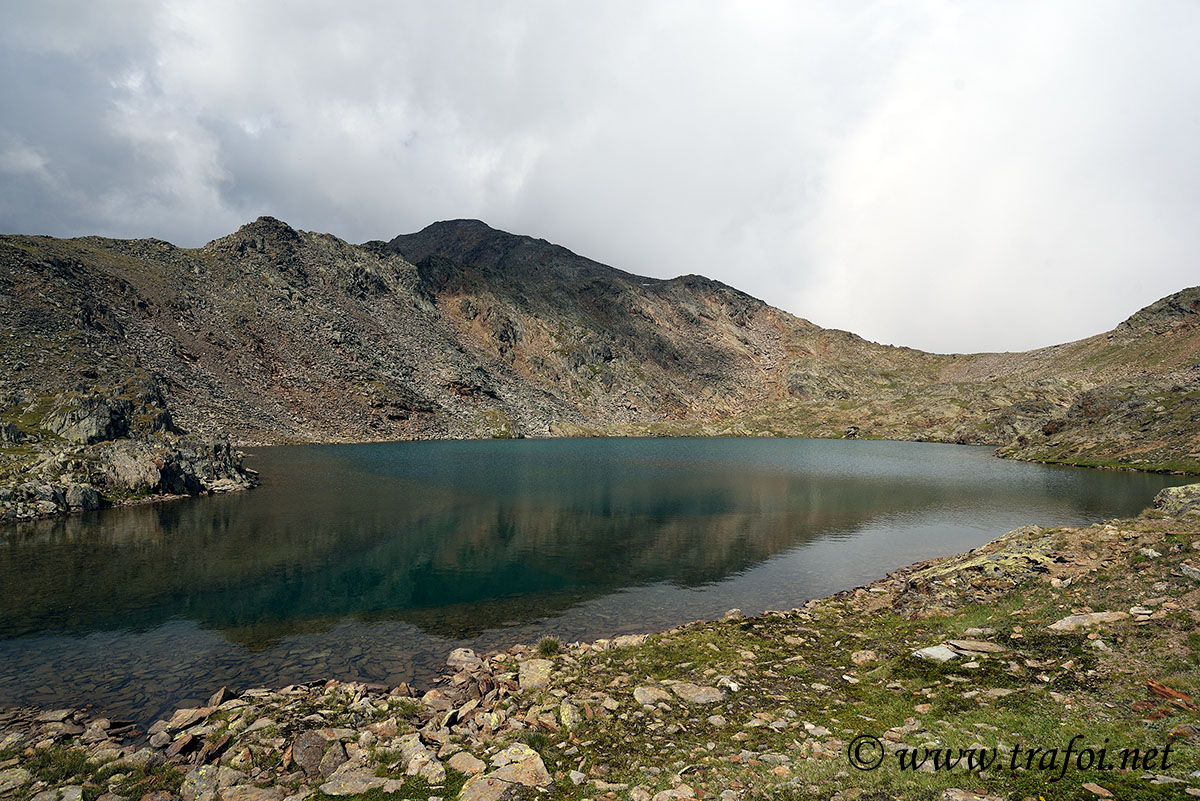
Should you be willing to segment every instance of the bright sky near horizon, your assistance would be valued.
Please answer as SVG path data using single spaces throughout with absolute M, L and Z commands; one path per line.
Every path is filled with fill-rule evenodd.
M 439 219 L 477 218 L 504 230 L 541 237 L 630 272 L 661 277 L 697 272 L 715 278 L 822 325 L 852 330 L 872 340 L 938 351 L 1019 350 L 1098 334 L 1154 299 L 1197 283 L 1196 252 L 1200 223 L 1200 5 L 1192 0 L 1111 1 L 699 2 L 410 1 L 48 0 L 0 7 L 0 232 L 160 238 L 191 247 L 223 235 L 263 213 L 355 242 L 413 232 Z

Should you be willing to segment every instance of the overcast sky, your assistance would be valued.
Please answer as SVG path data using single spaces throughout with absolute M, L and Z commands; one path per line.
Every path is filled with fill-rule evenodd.
M 284 1 L 40 2 L 0 4 L 0 232 L 159 238 L 196 247 L 264 213 L 355 242 L 413 232 L 436 220 L 466 217 L 552 241 L 624 270 L 663 278 L 693 272 L 716 278 L 821 325 L 849 329 L 875 341 L 940 351 L 1017 350 L 1075 339 L 1105 330 L 1156 298 L 1200 282 L 1200 2 L 968 2 L 558 2 L 318 2 Z

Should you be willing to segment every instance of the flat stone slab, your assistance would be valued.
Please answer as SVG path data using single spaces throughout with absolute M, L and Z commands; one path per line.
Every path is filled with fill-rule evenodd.
M 6 793 L 29 782 L 32 778 L 30 772 L 22 768 L 14 768 L 0 771 L 0 793 Z
M 73 785 L 43 791 L 34 796 L 32 801 L 83 801 L 83 790 L 82 786 Z
M 973 639 L 955 639 L 947 641 L 949 645 L 957 649 L 967 651 L 981 653 L 1001 653 L 1007 650 L 1004 646 L 992 642 Z
M 958 657 L 957 652 L 945 645 L 937 645 L 919 649 L 913 652 L 913 656 L 924 659 L 940 662 L 948 662 Z
M 717 688 L 709 686 L 700 686 L 692 683 L 685 682 L 672 685 L 672 690 L 679 698 L 690 703 L 701 704 L 715 703 L 726 699 L 726 694 Z
M 218 790 L 218 801 L 282 801 L 288 794 L 285 788 L 277 786 L 266 788 L 261 788 L 251 785 L 239 785 Z
M 486 775 L 477 775 L 468 780 L 464 786 L 459 797 L 460 801 L 498 801 L 510 797 L 515 784 L 531 788 L 547 787 L 553 782 L 541 758 L 536 752 L 524 745 L 516 744 L 505 749 L 493 758 L 493 763 L 502 765 Z
M 469 775 L 475 775 L 482 772 L 486 769 L 486 765 L 483 761 L 466 751 L 460 751 L 451 756 L 447 763 L 451 768 L 461 773 Z
M 340 770 L 336 772 L 324 783 L 320 785 L 320 792 L 330 796 L 346 796 L 369 792 L 371 790 L 384 785 L 387 779 L 376 776 L 373 771 L 367 768 L 357 767 L 349 770 Z
M 520 663 L 519 672 L 519 685 L 522 690 L 531 690 L 543 688 L 549 684 L 551 674 L 553 670 L 553 662 L 545 659 L 530 659 Z
M 1098 612 L 1067 616 L 1048 626 L 1050 630 L 1064 632 L 1074 631 L 1082 627 L 1117 621 L 1129 618 L 1129 614 L 1125 612 L 1115 611 L 1111 612 Z
M 668 701 L 671 697 L 669 693 L 662 689 L 657 687 L 643 685 L 636 687 L 633 692 L 634 699 L 640 704 L 645 705 L 653 705 L 661 701 Z

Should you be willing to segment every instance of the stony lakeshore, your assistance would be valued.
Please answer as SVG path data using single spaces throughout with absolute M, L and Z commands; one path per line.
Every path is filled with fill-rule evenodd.
M 442 799 L 562 798 L 655 801 L 696 798 L 897 799 L 1183 799 L 1200 795 L 1200 615 L 1200 483 L 1162 491 L 1142 517 L 1081 528 L 1021 528 L 969 553 L 911 565 L 873 583 L 792 609 L 749 618 L 734 609 L 720 621 L 700 622 L 662 633 L 564 645 L 550 640 L 483 656 L 462 648 L 449 653 L 445 674 L 431 687 L 390 687 L 332 681 L 273 689 L 219 689 L 203 707 L 182 709 L 148 727 L 106 718 L 96 709 L 0 711 L 0 798 L 41 801 L 320 801 L 325 798 Z

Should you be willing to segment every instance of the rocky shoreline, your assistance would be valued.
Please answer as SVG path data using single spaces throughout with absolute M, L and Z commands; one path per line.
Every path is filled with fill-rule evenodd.
M 1082 528 L 1022 528 L 968 553 L 911 565 L 866 586 L 749 619 L 734 609 L 723 620 L 690 624 L 666 632 L 563 645 L 551 640 L 484 655 L 461 648 L 450 653 L 444 675 L 428 689 L 330 681 L 272 689 L 218 690 L 202 707 L 181 709 L 146 729 L 90 709 L 0 711 L 0 797 L 38 801 L 319 801 L 325 798 L 577 798 L 664 801 L 683 798 L 964 799 L 1046 798 L 1184 798 L 1200 795 L 1200 728 L 1195 724 L 1200 683 L 1200 484 L 1165 489 L 1142 517 Z M 849 746 L 868 733 L 889 757 L 921 745 L 994 747 L 1007 756 L 1022 743 L 1057 745 L 1059 729 L 1168 750 L 1162 768 L 1105 772 L 1071 769 L 1048 796 L 1035 764 L 1014 773 L 938 769 L 859 771 L 847 768 Z
M 161 391 L 150 381 L 128 383 L 99 392 L 83 391 L 46 396 L 15 406 L 12 415 L 21 422 L 0 422 L 0 524 L 45 518 L 103 508 L 248 489 L 258 484 L 258 474 L 242 466 L 243 455 L 225 439 L 190 436 L 175 426 Z

